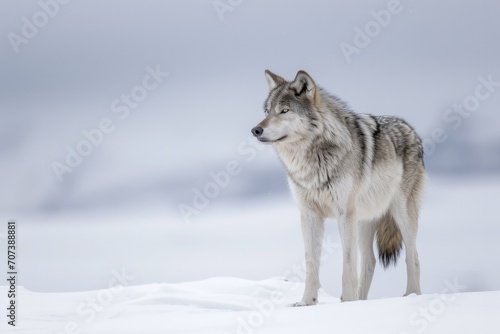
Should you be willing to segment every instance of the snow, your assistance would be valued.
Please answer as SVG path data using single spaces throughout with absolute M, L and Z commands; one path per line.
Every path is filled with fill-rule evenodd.
M 135 286 L 111 286 L 107 289 L 75 293 L 37 293 L 21 288 L 20 300 L 23 310 L 16 329 L 8 332 L 37 333 L 121 333 L 215 333 L 219 334 L 240 333 L 345 333 L 397 333 L 401 334 L 418 333 L 499 333 L 498 312 L 500 308 L 500 291 L 471 293 L 461 293 L 456 282 L 448 282 L 449 288 L 446 294 L 434 294 L 344 303 L 320 290 L 320 303 L 315 306 L 294 308 L 290 305 L 301 297 L 303 283 L 295 283 L 276 278 L 258 281 L 219 277 L 201 281 L 173 284 L 154 284 Z M 5 286 L 0 293 L 5 294 Z

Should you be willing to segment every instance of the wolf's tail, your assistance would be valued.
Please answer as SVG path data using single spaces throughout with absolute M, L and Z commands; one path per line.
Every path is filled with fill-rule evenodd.
M 386 268 L 392 263 L 396 266 L 397 259 L 399 255 L 402 248 L 402 235 L 391 214 L 387 213 L 379 220 L 377 230 L 377 242 L 379 257 L 382 265 Z

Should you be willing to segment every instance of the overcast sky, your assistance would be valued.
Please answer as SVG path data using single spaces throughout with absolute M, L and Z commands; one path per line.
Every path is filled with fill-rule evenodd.
M 500 81 L 500 20 L 500 4 L 496 1 L 459 1 L 401 0 L 398 5 L 395 1 L 231 1 L 152 1 L 73 1 L 55 6 L 55 0 L 40 1 L 1 1 L 0 6 L 0 171 L 3 186 L 0 195 L 1 207 L 23 210 L 44 207 L 59 201 L 78 202 L 113 189 L 125 192 L 143 185 L 161 184 L 164 190 L 175 185 L 177 193 L 188 192 L 205 178 L 209 171 L 222 168 L 231 159 L 245 161 L 236 148 L 246 141 L 252 127 L 260 120 L 267 87 L 263 73 L 266 68 L 291 80 L 299 69 L 307 70 L 319 84 L 345 100 L 358 112 L 399 115 L 410 121 L 425 139 L 442 126 L 450 136 L 485 145 L 500 141 L 499 122 L 500 88 L 483 101 L 477 111 L 456 131 L 442 121 L 446 109 L 474 94 L 481 77 Z M 75 148 L 85 138 L 81 131 L 97 128 L 103 119 L 110 119 L 115 127 L 81 164 L 59 181 L 53 170 L 53 161 L 64 163 L 68 147 Z M 149 73 L 147 68 L 169 73 L 123 120 L 113 110 L 113 103 L 131 92 Z M 259 177 L 281 171 L 274 153 L 268 148 L 259 153 L 259 160 L 245 167 L 245 175 Z M 356 33 L 368 30 L 372 37 L 347 59 L 340 45 L 356 46 Z M 34 33 L 28 26 L 36 23 L 41 26 Z

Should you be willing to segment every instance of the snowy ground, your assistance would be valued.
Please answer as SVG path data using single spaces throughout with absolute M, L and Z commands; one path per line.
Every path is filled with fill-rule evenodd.
M 431 177 L 424 200 L 418 243 L 422 269 L 422 288 L 425 295 L 400 298 L 405 288 L 406 273 L 404 261 L 400 259 L 399 265 L 386 271 L 377 266 L 368 302 L 340 303 L 341 256 L 336 222 L 327 222 L 321 271 L 322 291 L 319 306 L 295 309 L 286 306 L 300 299 L 304 275 L 303 254 L 298 212 L 290 198 L 269 197 L 263 202 L 231 203 L 215 201 L 198 219 L 186 225 L 179 216 L 150 203 L 147 211 L 141 206 L 123 211 L 68 213 L 58 215 L 23 217 L 19 218 L 19 241 L 20 293 L 17 331 L 24 333 L 80 333 L 139 333 L 322 333 L 336 330 L 353 333 L 472 333 L 498 333 L 500 327 L 496 318 L 500 310 L 500 264 L 496 256 L 500 251 L 500 226 L 496 212 L 500 190 L 500 178 L 494 177 L 456 179 Z M 6 296 L 4 285 L 1 295 Z
M 36 293 L 23 289 L 19 300 L 23 310 L 19 319 L 19 325 L 14 332 L 25 333 L 194 333 L 216 334 L 243 333 L 287 333 L 396 333 L 400 334 L 417 333 L 499 333 L 498 312 L 500 308 L 500 292 L 459 293 L 460 287 L 448 281 L 448 293 L 343 303 L 321 291 L 319 306 L 295 308 L 289 306 L 300 297 L 303 284 L 293 283 L 278 279 L 255 281 L 232 278 L 214 278 L 202 281 L 174 284 L 154 284 L 128 287 L 116 286 L 103 290 L 75 293 Z

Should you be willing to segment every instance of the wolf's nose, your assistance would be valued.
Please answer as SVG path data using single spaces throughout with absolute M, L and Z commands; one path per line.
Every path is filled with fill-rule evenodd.
M 263 132 L 263 128 L 259 126 L 255 126 L 257 127 L 254 127 L 251 131 L 254 136 L 257 137 L 261 136 Z

